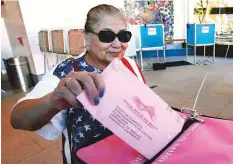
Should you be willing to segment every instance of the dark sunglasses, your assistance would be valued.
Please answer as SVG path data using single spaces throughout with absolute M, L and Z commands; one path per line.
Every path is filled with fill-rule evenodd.
M 105 30 L 98 32 L 100 33 L 90 32 L 91 33 L 92 33 L 98 36 L 100 41 L 104 43 L 110 43 L 114 41 L 116 37 L 117 37 L 120 42 L 125 43 L 129 42 L 131 38 L 132 35 L 130 31 L 121 31 L 117 34 L 113 33 L 115 32 L 109 31 L 103 31 Z

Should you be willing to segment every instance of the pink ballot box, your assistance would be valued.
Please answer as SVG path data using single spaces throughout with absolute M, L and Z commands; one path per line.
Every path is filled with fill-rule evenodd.
M 147 86 L 137 79 L 137 77 L 133 74 L 116 58 L 104 71 L 101 75 L 105 82 L 106 88 L 104 97 L 100 101 L 100 105 L 95 106 L 90 103 L 85 93 L 85 92 L 76 97 L 90 113 L 95 118 L 111 131 L 121 140 L 134 149 L 139 153 L 148 159 L 150 159 L 156 155 L 162 149 L 180 132 L 186 120 L 176 112 Z
M 204 123 L 197 122 L 193 122 L 189 128 L 183 132 L 183 134 L 173 142 L 173 144 L 166 149 L 160 156 L 153 160 L 152 164 L 233 164 L 233 121 L 228 120 L 224 120 L 212 118 L 202 117 L 205 121 Z

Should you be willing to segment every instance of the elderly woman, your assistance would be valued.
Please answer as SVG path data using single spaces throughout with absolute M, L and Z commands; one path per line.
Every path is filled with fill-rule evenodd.
M 84 89 L 90 101 L 94 105 L 98 105 L 104 95 L 105 85 L 100 73 L 116 58 L 120 59 L 126 67 L 130 69 L 134 74 L 138 76 L 139 80 L 144 80 L 143 76 L 135 63 L 130 59 L 124 57 L 125 51 L 131 38 L 131 32 L 126 30 L 126 19 L 120 10 L 110 5 L 98 5 L 90 10 L 87 15 L 85 26 L 85 32 L 86 52 L 77 59 L 68 59 L 58 64 L 55 68 L 45 75 L 42 79 L 29 94 L 18 102 L 14 108 L 11 115 L 11 123 L 14 128 L 31 131 L 35 131 L 41 136 L 49 140 L 53 140 L 63 133 L 64 145 L 64 151 L 63 155 L 65 160 L 69 163 L 80 163 L 84 162 L 81 158 L 77 156 L 77 152 L 82 148 L 104 139 L 114 134 L 106 128 L 99 122 L 92 117 L 83 107 L 76 98 Z

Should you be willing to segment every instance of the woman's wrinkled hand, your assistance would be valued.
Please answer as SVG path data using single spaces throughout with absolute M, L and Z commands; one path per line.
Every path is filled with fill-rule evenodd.
M 78 107 L 79 102 L 76 98 L 83 90 L 85 91 L 89 100 L 92 104 L 97 105 L 99 104 L 100 98 L 102 98 L 104 94 L 105 86 L 104 82 L 100 75 L 100 74 L 93 72 L 70 72 L 66 77 L 61 79 L 56 89 L 51 93 L 49 102 L 51 107 L 51 108 L 55 108 L 61 110 L 71 107 Z

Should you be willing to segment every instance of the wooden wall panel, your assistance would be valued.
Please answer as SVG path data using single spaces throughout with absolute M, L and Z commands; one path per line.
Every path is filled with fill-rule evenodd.
M 48 52 L 49 50 L 48 35 L 48 31 L 40 31 L 39 33 L 38 31 L 39 43 L 40 51 L 44 52 Z
M 66 53 L 64 49 L 64 43 L 63 30 L 53 30 L 52 32 L 51 30 L 52 45 L 52 52 L 62 54 Z
M 70 29 L 68 33 L 69 37 L 69 46 L 70 54 L 76 56 L 74 55 L 78 55 L 82 53 L 82 51 L 83 53 L 85 48 L 84 41 L 84 30 L 78 29 L 72 29 L 71 31 Z

